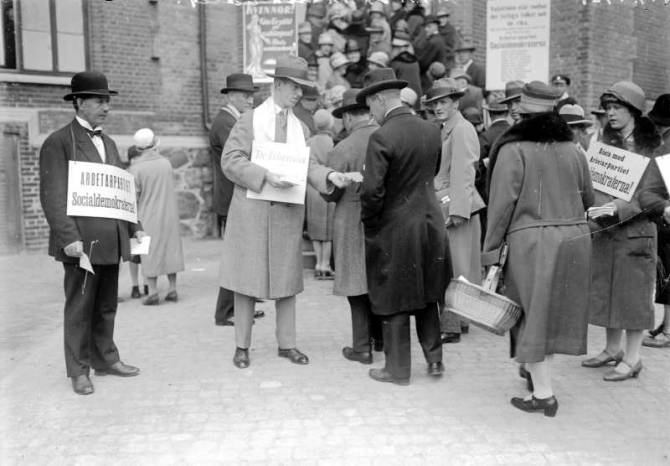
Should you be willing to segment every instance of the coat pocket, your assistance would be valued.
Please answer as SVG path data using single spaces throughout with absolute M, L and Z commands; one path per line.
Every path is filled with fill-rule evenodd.
M 631 256 L 650 258 L 653 258 L 655 254 L 655 247 L 653 239 L 653 236 L 629 236 L 627 240 L 626 249 L 627 254 Z

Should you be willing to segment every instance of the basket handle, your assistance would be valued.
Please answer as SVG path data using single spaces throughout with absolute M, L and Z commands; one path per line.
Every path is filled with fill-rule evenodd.
M 509 248 L 508 243 L 504 243 L 501 247 L 488 253 L 482 255 L 482 261 L 484 265 L 491 265 L 482 284 L 483 288 L 489 291 L 495 292 L 496 290 L 502 274 L 502 270 L 507 259 Z M 491 259 L 491 258 L 495 259 L 487 263 L 486 264 L 486 259 Z

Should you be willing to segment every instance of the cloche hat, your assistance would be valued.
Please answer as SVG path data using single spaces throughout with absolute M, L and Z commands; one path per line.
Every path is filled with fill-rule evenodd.
M 526 114 L 543 113 L 552 111 L 555 106 L 557 99 L 560 97 L 555 90 L 543 82 L 539 81 L 532 81 L 524 86 L 521 93 L 521 98 L 520 102 L 519 113 Z
M 628 81 L 619 81 L 606 90 L 601 96 L 600 100 L 603 107 L 609 102 L 619 102 L 636 109 L 641 113 L 645 111 L 646 101 L 646 97 L 644 91 L 635 83 Z

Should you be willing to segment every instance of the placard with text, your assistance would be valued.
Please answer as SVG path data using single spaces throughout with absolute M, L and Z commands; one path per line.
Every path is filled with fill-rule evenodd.
M 632 198 L 646 169 L 650 159 L 642 155 L 597 142 L 593 142 L 590 146 L 587 155 L 594 189 L 629 202 Z
M 110 165 L 88 162 L 70 161 L 68 174 L 67 215 L 74 216 L 113 218 L 137 223 L 136 187 L 133 175 L 123 169 Z
M 304 146 L 272 142 L 260 142 L 254 141 L 252 145 L 251 162 L 261 166 L 280 176 L 284 180 L 294 185 L 288 188 L 275 188 L 266 182 L 259 194 L 247 189 L 247 198 L 252 199 L 298 204 L 304 204 L 309 163 L 310 151 L 309 146 Z

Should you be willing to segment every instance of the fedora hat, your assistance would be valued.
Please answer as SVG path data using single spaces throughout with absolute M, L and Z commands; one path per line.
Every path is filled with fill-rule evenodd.
M 301 86 L 310 87 L 316 87 L 315 83 L 309 80 L 308 75 L 308 65 L 306 59 L 292 55 L 286 55 L 278 58 L 277 59 L 274 73 L 266 73 L 267 75 L 276 79 L 279 78 L 287 79 Z
M 482 105 L 482 108 L 490 112 L 496 112 L 500 113 L 509 111 L 508 110 L 507 105 L 504 103 L 499 99 L 495 99 L 490 102 L 486 104 Z
M 472 77 L 466 72 L 462 69 L 456 69 L 456 68 L 452 70 L 451 75 L 450 77 L 454 79 L 465 79 L 469 85 L 472 83 Z
M 357 94 L 360 92 L 361 88 L 351 88 L 344 92 L 343 98 L 341 106 L 337 108 L 332 111 L 332 115 L 336 118 L 342 118 L 344 113 L 356 110 L 366 110 L 369 108 L 363 103 L 359 103 L 356 98 Z
M 303 34 L 307 33 L 311 34 L 312 30 L 312 28 L 311 23 L 307 22 L 303 22 L 302 24 L 301 22 L 298 28 L 298 34 Z
M 402 89 L 408 85 L 407 81 L 397 79 L 394 71 L 390 68 L 381 68 L 372 70 L 365 74 L 363 81 L 364 86 L 355 98 L 360 103 L 364 103 L 367 96 L 372 95 L 378 92 L 389 89 Z
M 657 98 L 651 111 L 649 112 L 648 117 L 658 126 L 670 126 L 670 94 L 662 94 Z
M 566 75 L 562 74 L 556 74 L 551 78 L 551 82 L 552 84 L 557 83 L 564 83 L 568 86 L 570 86 L 571 82 L 570 78 Z
M 565 104 L 560 108 L 559 112 L 559 116 L 569 125 L 590 125 L 594 123 L 590 120 L 586 119 L 584 110 L 581 106 L 574 104 Z
M 306 16 L 313 16 L 319 18 L 325 18 L 327 10 L 325 3 L 317 2 L 319 3 L 313 3 L 307 8 Z
M 431 103 L 446 97 L 459 98 L 465 94 L 465 90 L 459 87 L 457 82 L 452 78 L 441 78 L 434 82 L 432 87 L 427 91 L 424 102 L 425 104 Z
M 520 99 L 522 90 L 524 85 L 523 81 L 510 81 L 505 84 L 505 98 L 501 99 L 499 103 L 505 104 L 517 99 Z
M 101 96 L 105 96 L 118 95 L 117 91 L 109 89 L 107 79 L 105 75 L 96 71 L 83 71 L 75 74 L 71 79 L 71 92 L 67 94 L 63 97 L 64 100 L 69 101 L 74 100 L 75 97 L 84 95 Z
M 136 147 L 137 151 L 142 152 L 152 149 L 158 146 L 160 141 L 159 140 L 151 129 L 147 128 L 143 128 L 138 130 L 134 133 L 133 140 Z
M 466 40 L 461 41 L 460 45 L 455 49 L 456 52 L 463 51 L 472 51 L 476 50 L 476 46 L 474 44 L 471 40 L 466 39 Z
M 226 79 L 226 87 L 222 88 L 220 92 L 225 94 L 231 91 L 249 92 L 250 93 L 258 91 L 258 87 L 253 84 L 252 76 L 247 74 L 239 73 L 235 73 L 230 75 Z

